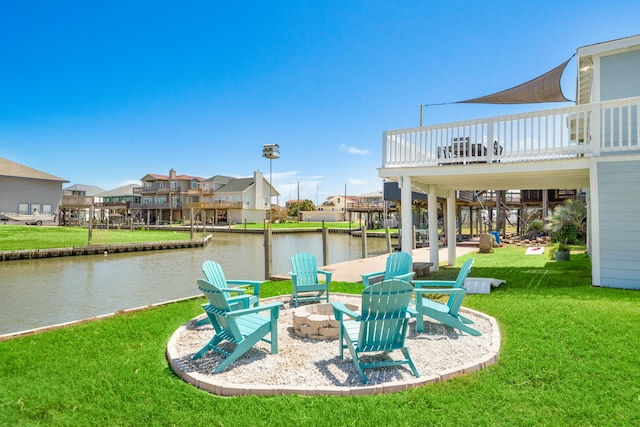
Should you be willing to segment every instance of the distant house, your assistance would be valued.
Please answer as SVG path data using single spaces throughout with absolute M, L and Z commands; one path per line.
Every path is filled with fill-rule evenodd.
M 380 190 L 368 193 L 359 196 L 358 198 L 360 203 L 372 205 L 382 204 L 384 200 L 383 197 L 383 191 L 381 190 Z
M 379 223 L 384 213 L 382 191 L 377 191 L 359 196 L 341 195 L 330 196 L 318 206 L 316 211 L 307 211 L 301 212 L 301 220 L 306 221 L 325 221 L 332 222 L 354 220 L 363 220 L 368 224 Z
M 23 214 L 58 214 L 62 199 L 62 185 L 69 181 L 0 157 L 0 212 Z
M 276 197 L 280 195 L 268 182 L 260 171 L 255 171 L 253 177 L 237 178 L 222 176 L 215 176 L 201 183 L 202 190 L 197 200 L 195 198 L 188 204 L 188 208 L 193 208 L 202 213 L 208 218 L 214 218 L 215 224 L 239 223 L 246 222 L 254 223 L 264 221 L 267 213 L 272 205 L 269 201 L 269 195 Z
M 335 196 L 330 196 L 316 208 L 320 211 L 334 211 L 345 212 L 345 211 L 349 203 L 359 203 L 359 198 L 355 196 L 350 196 L 339 195 Z
M 143 186 L 134 188 L 134 194 L 140 196 L 141 200 L 132 203 L 132 214 L 144 220 L 148 219 L 152 222 L 174 223 L 190 219 L 192 210 L 196 221 L 219 224 L 263 221 L 270 206 L 269 196 L 279 196 L 278 192 L 264 179 L 262 172 L 256 171 L 252 177 L 240 178 L 218 175 L 208 179 L 186 175 L 178 175 L 172 168 L 168 175 L 148 174 L 141 179 Z
M 130 184 L 110 190 L 102 192 L 97 195 L 102 201 L 96 206 L 100 211 L 101 218 L 108 219 L 112 222 L 127 222 L 132 216 L 131 208 L 132 203 L 140 203 L 141 199 L 139 195 L 134 194 L 134 189 L 141 186 L 138 184 Z
M 110 190 L 102 192 L 96 195 L 102 199 L 102 206 L 117 205 L 124 203 L 130 203 L 139 201 L 141 197 L 134 195 L 134 189 L 139 187 L 139 184 L 129 184 L 127 185 Z
M 105 190 L 96 186 L 80 184 L 74 184 L 63 189 L 63 197 L 60 210 L 61 214 L 60 225 L 80 225 L 86 223 L 89 219 L 92 206 L 102 201 L 97 195 Z

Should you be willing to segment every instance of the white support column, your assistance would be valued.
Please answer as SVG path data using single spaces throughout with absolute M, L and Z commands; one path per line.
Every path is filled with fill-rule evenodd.
M 438 222 L 437 211 L 438 211 L 436 186 L 430 185 L 428 192 L 428 209 L 429 253 L 429 259 L 433 264 L 432 271 L 436 272 L 439 271 L 439 255 Z
M 450 266 L 455 265 L 456 259 L 456 211 L 456 194 L 455 190 L 449 190 L 447 201 L 447 219 L 446 232 L 448 248 L 448 265 Z
M 601 273 L 600 224 L 599 211 L 598 207 L 600 202 L 600 195 L 598 171 L 598 162 L 594 159 L 590 159 L 590 185 L 588 193 L 588 214 L 587 218 L 588 224 L 588 236 L 587 234 L 588 247 L 592 264 L 592 285 L 597 286 L 601 286 Z
M 411 177 L 407 176 L 399 176 L 399 184 L 401 191 L 401 227 L 402 231 L 401 242 L 401 250 L 411 255 L 413 246 L 413 235 L 412 204 Z

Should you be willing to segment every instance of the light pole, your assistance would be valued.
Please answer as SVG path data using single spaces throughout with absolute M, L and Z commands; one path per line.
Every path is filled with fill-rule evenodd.
M 272 195 L 272 160 L 279 158 L 279 144 L 265 144 L 263 147 L 263 157 L 270 160 L 270 166 L 269 189 L 269 200 L 268 204 L 269 208 L 269 221 L 271 221 Z

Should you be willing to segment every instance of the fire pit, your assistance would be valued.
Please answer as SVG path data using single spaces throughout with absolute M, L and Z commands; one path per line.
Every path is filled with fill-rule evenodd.
M 339 335 L 339 322 L 335 320 L 333 308 L 330 304 L 313 304 L 299 307 L 293 311 L 293 322 L 295 335 L 302 338 L 308 338 L 318 340 L 328 340 L 337 339 Z M 357 312 L 360 307 L 350 304 L 345 304 L 346 307 Z

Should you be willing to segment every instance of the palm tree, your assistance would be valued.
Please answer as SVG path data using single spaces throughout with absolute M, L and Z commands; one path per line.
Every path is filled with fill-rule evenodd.
M 557 205 L 554 210 L 553 214 L 546 218 L 547 222 L 546 229 L 552 232 L 555 237 L 553 241 L 562 241 L 562 243 L 584 243 L 586 240 L 587 212 L 585 203 L 581 201 L 577 201 L 573 199 L 568 199 L 561 205 Z

